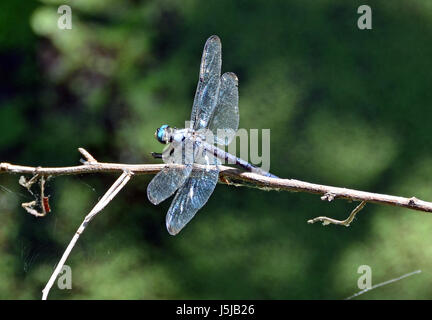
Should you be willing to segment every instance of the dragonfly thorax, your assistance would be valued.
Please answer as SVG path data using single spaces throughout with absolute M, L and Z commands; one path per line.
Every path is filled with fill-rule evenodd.
M 189 129 L 178 129 L 174 127 L 174 128 L 167 125 L 164 125 L 159 128 L 155 131 L 155 136 L 158 141 L 163 144 L 173 143 L 177 146 L 181 144 L 187 139 L 188 139 L 195 135 L 193 134 L 193 130 Z

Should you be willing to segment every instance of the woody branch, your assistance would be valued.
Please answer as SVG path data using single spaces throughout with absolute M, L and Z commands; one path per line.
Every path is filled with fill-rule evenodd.
M 351 201 L 361 201 L 345 220 L 338 220 L 321 216 L 307 221 L 311 223 L 319 221 L 325 225 L 332 224 L 349 226 L 357 214 L 368 202 L 403 207 L 414 210 L 428 212 L 432 212 L 432 202 L 427 202 L 413 197 L 409 198 L 368 192 L 345 188 L 322 185 L 291 179 L 272 178 L 249 172 L 244 172 L 238 169 L 220 165 L 220 182 L 237 186 L 251 186 L 266 190 L 281 190 L 297 192 L 304 192 L 322 195 L 321 199 L 325 201 L 332 201 L 336 199 L 345 199 Z M 7 163 L 0 163 L 0 173 L 21 174 L 33 175 L 29 181 L 21 176 L 20 183 L 30 191 L 32 184 L 40 180 L 41 195 L 43 195 L 45 177 L 91 173 L 121 173 L 121 175 L 86 217 L 73 237 L 43 291 L 42 299 L 46 300 L 55 280 L 61 271 L 61 269 L 76 243 L 79 237 L 84 231 L 89 223 L 117 194 L 127 183 L 133 174 L 155 174 L 165 167 L 165 164 L 143 164 L 137 165 L 99 162 L 85 149 L 79 147 L 79 151 L 83 156 L 82 165 L 66 167 L 34 167 L 18 165 Z M 45 209 L 41 215 L 32 207 L 36 204 L 32 202 L 22 205 L 28 212 L 38 217 L 43 217 L 46 213 Z
M 311 183 L 293 179 L 288 179 L 272 178 L 226 166 L 220 166 L 220 183 L 251 186 L 268 190 L 280 190 L 296 192 L 303 192 L 322 195 L 321 199 L 329 201 L 336 199 L 345 199 L 351 201 L 357 201 L 402 207 L 414 210 L 426 212 L 432 212 L 432 202 L 423 201 L 414 197 L 403 197 L 362 191 L 346 188 L 323 185 Z M 142 174 L 157 174 L 166 164 L 127 164 L 98 162 L 83 148 L 78 149 L 86 159 L 82 165 L 63 167 L 35 167 L 16 165 L 8 163 L 0 163 L 0 173 L 23 174 L 46 176 L 51 176 L 70 175 L 92 173 L 120 173 L 127 171 L 137 175 Z

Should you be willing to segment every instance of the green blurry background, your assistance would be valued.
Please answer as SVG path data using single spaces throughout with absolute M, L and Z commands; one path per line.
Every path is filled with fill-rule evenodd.
M 431 102 L 432 98 L 432 6 L 429 0 L 370 1 L 373 13 L 373 31 L 357 29 L 357 7 L 366 2 L 325 0 L 316 1 L 286 0 L 267 2 L 255 0 L 188 1 L 116 1 L 112 0 L 34 1 L 1 0 L 0 11 L 0 161 L 33 166 L 62 166 L 79 164 L 78 147 L 85 147 L 100 161 L 130 163 L 155 163 L 148 153 L 163 149 L 153 136 L 155 128 L 165 123 L 180 127 L 190 115 L 203 45 L 210 35 L 218 34 L 223 44 L 223 71 L 234 71 L 239 78 L 241 128 L 271 128 L 271 171 L 279 176 L 330 185 L 432 200 Z M 367 264 L 372 268 L 372 285 L 420 269 L 422 273 L 362 295 L 360 299 L 432 299 L 432 218 L 425 213 L 378 205 L 367 205 L 350 227 L 310 225 L 305 221 L 322 214 L 343 220 L 356 204 L 343 201 L 324 202 L 316 195 L 261 190 L 218 185 L 208 203 L 176 238 L 169 235 L 165 228 L 165 215 L 171 201 L 153 207 L 146 198 L 146 188 L 152 176 L 136 176 L 109 206 L 90 224 L 66 263 L 72 268 L 73 290 L 60 290 L 54 285 L 50 299 L 343 299 L 357 292 L 358 266 Z M 58 177 L 47 182 L 53 212 L 44 218 L 35 218 L 24 211 L 19 204 L 33 199 L 18 183 L 19 176 L 2 174 L 0 178 L 0 299 L 38 299 L 64 249 L 83 218 L 115 179 L 117 175 L 103 174 Z M 73 30 L 57 29 L 57 7 L 63 3 L 72 6 Z

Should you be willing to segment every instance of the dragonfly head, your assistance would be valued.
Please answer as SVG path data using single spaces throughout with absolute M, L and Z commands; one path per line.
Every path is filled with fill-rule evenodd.
M 162 125 L 161 127 L 157 129 L 155 133 L 155 137 L 159 142 L 163 144 L 167 144 L 171 139 L 172 128 L 167 125 Z

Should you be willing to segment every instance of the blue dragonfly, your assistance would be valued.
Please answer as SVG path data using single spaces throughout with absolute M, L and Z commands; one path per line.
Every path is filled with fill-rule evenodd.
M 206 42 L 202 56 L 198 83 L 193 105 L 189 128 L 179 129 L 164 125 L 157 129 L 155 136 L 158 141 L 168 145 L 161 154 L 152 154 L 156 157 L 161 158 L 167 165 L 154 177 L 148 186 L 147 191 L 148 198 L 155 206 L 176 193 L 166 216 L 166 225 L 168 232 L 172 235 L 178 234 L 182 229 L 207 202 L 217 183 L 219 174 L 218 166 L 223 161 L 240 166 L 248 171 L 275 178 L 275 176 L 215 146 L 215 144 L 228 145 L 238 129 L 239 120 L 238 99 L 238 80 L 236 75 L 230 72 L 224 73 L 221 77 L 221 42 L 218 36 L 213 35 Z

